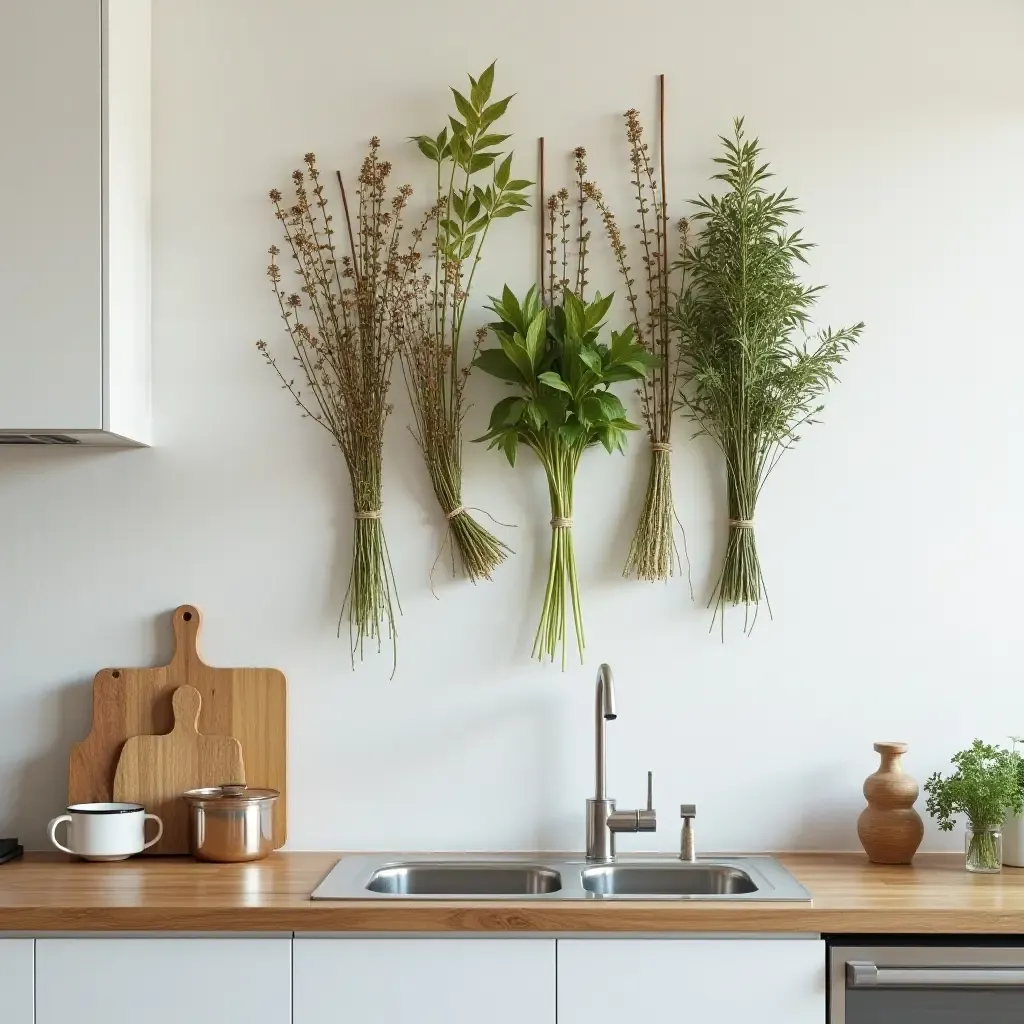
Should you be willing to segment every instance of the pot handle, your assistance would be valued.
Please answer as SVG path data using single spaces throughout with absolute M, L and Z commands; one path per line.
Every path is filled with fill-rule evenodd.
M 63 845 L 56 839 L 56 831 L 58 826 L 64 822 L 71 823 L 72 819 L 70 814 L 63 814 L 51 820 L 48 825 L 48 835 L 51 842 L 58 850 L 75 856 L 74 851 Z
M 158 842 L 162 837 L 164 829 L 163 823 L 161 818 L 154 814 L 146 813 L 143 820 L 154 820 L 157 824 L 158 828 L 157 833 L 154 838 L 144 843 L 143 848 L 144 850 L 149 848 Z

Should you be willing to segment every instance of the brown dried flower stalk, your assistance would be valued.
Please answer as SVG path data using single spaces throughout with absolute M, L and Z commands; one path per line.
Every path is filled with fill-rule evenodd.
M 669 231 L 664 186 L 664 139 L 662 143 L 661 181 L 656 175 L 638 112 L 633 108 L 624 115 L 633 190 L 636 198 L 638 221 L 634 226 L 636 251 L 641 266 L 638 296 L 629 248 L 616 219 L 599 190 L 588 184 L 589 194 L 600 212 L 608 241 L 626 287 L 626 295 L 636 334 L 646 349 L 656 360 L 637 390 L 651 448 L 652 458 L 646 494 L 623 574 L 643 580 L 667 580 L 682 568 L 674 532 L 678 523 L 671 486 L 671 427 L 681 369 L 677 332 L 669 318 L 683 287 L 681 276 L 677 280 L 668 259 Z M 686 223 L 680 222 L 680 253 L 686 249 Z
M 393 323 L 405 288 L 408 263 L 399 247 L 403 214 L 413 190 L 405 184 L 388 200 L 389 162 L 379 159 L 380 140 L 372 138 L 359 174 L 354 232 L 342 179 L 338 174 L 346 221 L 347 246 L 338 242 L 313 152 L 304 156 L 305 169 L 292 172 L 295 200 L 289 206 L 278 189 L 268 193 L 301 285 L 292 293 L 283 285 L 278 246 L 270 246 L 267 272 L 300 370 L 299 382 L 284 373 L 264 340 L 256 344 L 302 412 L 330 433 L 344 457 L 351 481 L 355 518 L 350 576 L 341 615 L 348 613 L 351 655 L 363 657 L 364 640 L 376 641 L 379 651 L 385 626 L 395 652 L 395 609 L 400 610 L 382 522 L 381 482 L 384 422 L 393 409 L 387 400 L 392 368 L 398 349 Z
M 510 178 L 512 156 L 495 149 L 510 137 L 495 133 L 495 125 L 504 113 L 512 97 L 490 102 L 495 69 L 493 63 L 477 78 L 469 77 L 469 96 L 452 89 L 459 117 L 449 116 L 449 125 L 436 136 L 419 136 L 414 141 L 435 167 L 435 205 L 413 237 L 405 258 L 409 275 L 401 310 L 401 362 L 415 417 L 414 433 L 421 448 L 434 492 L 447 522 L 446 540 L 451 539 L 453 571 L 456 551 L 470 580 L 489 579 L 511 550 L 474 519 L 462 500 L 462 433 L 465 385 L 486 330 L 476 330 L 467 354 L 461 341 L 472 284 L 492 222 L 514 215 L 529 205 L 525 193 L 532 182 Z M 431 227 L 429 266 L 422 266 L 420 246 Z

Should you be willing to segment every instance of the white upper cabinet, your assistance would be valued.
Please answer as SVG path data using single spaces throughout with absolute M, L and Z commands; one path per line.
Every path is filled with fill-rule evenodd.
M 558 1024 L 620 1024 L 624 1021 L 650 1022 L 671 1021 L 728 1024 L 826 1024 L 826 959 L 824 943 L 816 939 L 730 939 L 578 939 L 558 941 Z
M 5 207 L 0 242 L 0 443 L 22 443 L 37 435 L 53 435 L 48 440 L 94 444 L 149 444 L 150 434 L 150 0 L 4 0 L 0 5 L 0 195 Z
M 294 945 L 294 1024 L 501 1024 L 555 1024 L 555 941 L 551 939 L 487 938 L 338 939 L 296 937 Z

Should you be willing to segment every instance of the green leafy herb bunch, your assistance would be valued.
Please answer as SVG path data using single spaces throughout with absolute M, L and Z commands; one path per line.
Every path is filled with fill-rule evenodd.
M 531 449 L 542 464 L 548 481 L 552 532 L 548 577 L 533 653 L 539 659 L 554 658 L 560 648 L 563 670 L 566 656 L 567 605 L 571 605 L 578 650 L 582 661 L 585 641 L 572 534 L 574 481 L 584 450 L 599 444 L 609 452 L 625 450 L 627 432 L 639 429 L 627 416 L 621 401 L 609 389 L 614 382 L 643 379 L 653 358 L 635 338 L 633 325 L 610 333 L 610 345 L 599 341 L 613 297 L 597 295 L 589 302 L 567 289 L 560 290 L 560 300 L 546 309 L 533 287 L 520 302 L 507 285 L 500 299 L 491 297 L 491 309 L 499 319 L 489 326 L 500 346 L 481 350 L 474 364 L 485 372 L 508 383 L 516 392 L 495 404 L 487 433 L 476 440 L 489 442 L 489 448 L 500 448 L 513 467 L 521 444 Z
M 937 820 L 940 830 L 953 831 L 956 816 L 963 815 L 968 821 L 972 834 L 968 851 L 968 862 L 990 870 L 999 867 L 999 859 L 991 829 L 999 827 L 1008 813 L 1020 814 L 1024 808 L 1024 795 L 1018 781 L 1020 754 L 975 739 L 970 747 L 953 755 L 951 761 L 955 768 L 949 778 L 935 772 L 926 782 L 924 788 L 928 795 L 926 805 L 928 813 Z

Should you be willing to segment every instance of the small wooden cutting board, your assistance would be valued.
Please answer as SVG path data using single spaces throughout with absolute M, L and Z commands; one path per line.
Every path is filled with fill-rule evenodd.
M 245 783 L 242 749 L 238 740 L 228 736 L 211 736 L 198 733 L 198 723 L 202 701 L 200 693 L 192 686 L 185 685 L 175 689 L 172 700 L 174 727 L 170 733 L 158 736 L 150 735 L 129 738 L 124 744 L 115 774 L 113 792 L 114 800 L 143 804 L 148 812 L 160 816 L 164 826 L 163 837 L 148 852 L 155 854 L 187 854 L 189 850 L 188 829 L 188 808 L 181 795 L 187 790 L 201 787 Z

